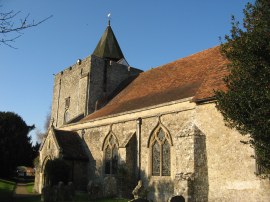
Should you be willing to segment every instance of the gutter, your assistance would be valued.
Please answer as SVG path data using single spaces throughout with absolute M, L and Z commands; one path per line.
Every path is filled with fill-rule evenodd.
M 196 103 L 197 104 L 205 104 L 207 102 L 211 102 L 216 100 L 215 96 L 213 96 L 211 97 L 199 99 L 193 99 L 192 101 Z

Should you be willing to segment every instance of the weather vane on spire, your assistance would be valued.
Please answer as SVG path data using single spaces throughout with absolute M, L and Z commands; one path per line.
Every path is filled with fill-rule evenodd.
M 110 12 L 107 16 L 108 18 L 108 26 L 110 26 L 111 14 Z

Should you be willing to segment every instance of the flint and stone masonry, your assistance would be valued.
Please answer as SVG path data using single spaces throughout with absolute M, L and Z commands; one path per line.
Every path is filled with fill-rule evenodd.
M 236 131 L 225 126 L 222 115 L 216 110 L 213 94 L 213 89 L 223 89 L 222 78 L 227 61 L 220 53 L 218 46 L 193 55 L 145 72 L 129 66 L 127 62 L 123 62 L 123 55 L 109 24 L 94 53 L 98 53 L 98 56 L 94 54 L 78 62 L 70 67 L 55 75 L 52 108 L 52 118 L 51 125 L 40 149 L 40 161 L 39 172 L 36 176 L 35 188 L 39 193 L 47 184 L 46 163 L 49 159 L 62 158 L 73 168 L 70 178 L 77 190 L 85 190 L 94 186 L 99 193 L 97 197 L 102 197 L 118 195 L 125 196 L 131 196 L 132 191 L 140 179 L 147 191 L 147 198 L 156 202 L 164 202 L 175 196 L 183 196 L 186 201 L 270 201 L 270 185 L 269 178 L 262 178 L 256 174 L 256 162 L 252 157 L 254 150 L 249 146 L 240 142 L 247 139 Z M 124 177 L 114 172 L 124 166 L 127 172 Z

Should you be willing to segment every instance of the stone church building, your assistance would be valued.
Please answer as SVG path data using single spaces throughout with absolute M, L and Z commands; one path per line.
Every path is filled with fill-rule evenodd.
M 126 60 L 109 23 L 94 51 L 91 55 L 55 75 L 51 116 L 52 116 L 51 126 L 40 148 L 40 172 L 36 177 L 36 189 L 40 192 L 46 184 L 46 164 L 49 159 L 61 158 L 67 161 L 71 168 L 70 178 L 78 190 L 86 190 L 87 185 L 90 181 L 100 186 L 101 196 L 107 196 L 108 190 L 119 195 L 119 189 L 124 188 L 131 191 L 141 179 L 148 192 L 147 196 L 149 200 L 166 202 L 169 198 L 178 195 L 183 195 L 187 201 L 270 201 L 270 180 L 261 178 L 257 175 L 259 171 L 253 158 L 254 150 L 248 145 L 241 143 L 246 137 L 241 136 L 238 132 L 225 126 L 222 115 L 217 111 L 215 104 L 214 90 L 226 90 L 222 80 L 227 73 L 226 66 L 228 62 L 220 53 L 219 47 L 214 47 L 192 55 L 144 72 L 139 69 L 131 67 Z M 119 182 L 119 178 L 121 171 L 125 182 L 124 187 Z

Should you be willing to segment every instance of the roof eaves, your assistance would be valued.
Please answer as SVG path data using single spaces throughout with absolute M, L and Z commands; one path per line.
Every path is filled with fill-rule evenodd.
M 58 142 L 57 138 L 55 134 L 55 130 L 53 126 L 51 129 L 52 131 L 52 135 L 57 148 L 57 150 L 58 148 L 60 152 L 61 150 L 61 148 Z
M 47 132 L 47 134 L 42 140 L 41 144 L 39 148 L 39 151 L 41 151 L 45 143 L 46 138 L 48 134 Z
M 209 97 L 200 99 L 192 99 L 192 102 L 195 102 L 197 104 L 203 104 L 207 102 L 210 102 L 216 100 L 216 97 L 215 96 L 211 96 L 213 97 Z
M 123 115 L 136 113 L 148 110 L 159 108 L 164 106 L 168 106 L 173 105 L 179 103 L 188 102 L 188 101 L 192 102 L 192 97 L 186 97 L 188 98 L 178 99 L 180 100 L 171 101 L 155 105 L 144 107 L 128 111 L 121 112 L 108 115 L 102 116 L 96 118 L 90 119 L 85 119 L 86 117 L 79 122 L 77 123 L 83 124 L 89 122 L 97 121 L 100 120 L 110 118 L 121 116 Z M 77 125 L 75 124 L 71 124 L 68 126 Z M 91 115 L 92 114 L 88 115 L 91 116 Z

